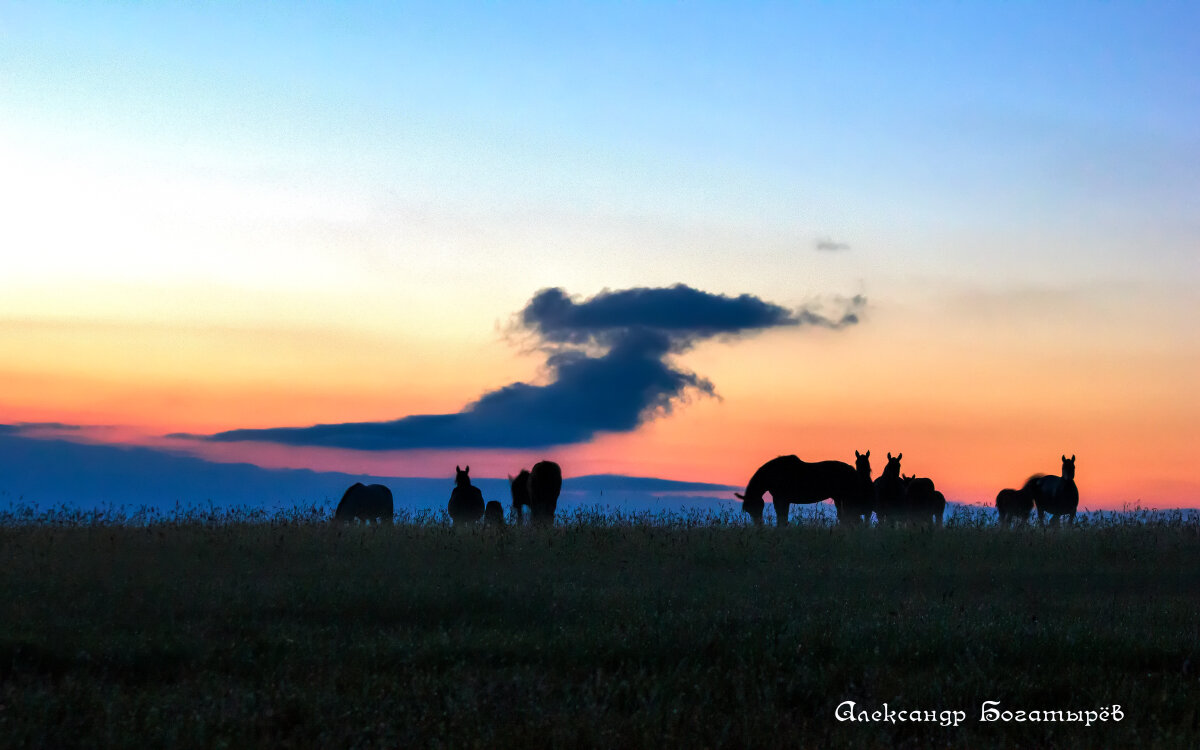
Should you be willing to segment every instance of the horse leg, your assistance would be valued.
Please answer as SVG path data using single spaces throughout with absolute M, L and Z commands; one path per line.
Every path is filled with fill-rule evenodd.
M 777 517 L 777 526 L 780 527 L 788 526 L 789 503 L 775 501 L 774 505 Z

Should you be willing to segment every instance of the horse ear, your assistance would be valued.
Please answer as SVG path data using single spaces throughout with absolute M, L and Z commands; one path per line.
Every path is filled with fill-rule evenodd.
M 461 473 L 461 469 L 457 464 L 456 467 L 456 473 Z
M 889 461 L 893 458 L 890 452 L 888 452 L 887 457 Z
M 901 451 L 896 457 L 896 459 L 897 461 L 901 460 L 903 455 Z
M 470 468 L 468 464 L 464 469 L 464 473 L 469 473 Z
M 855 450 L 856 458 L 858 458 L 862 457 L 859 451 Z
M 1076 457 L 1074 453 L 1071 458 L 1071 462 L 1074 463 Z
M 864 455 L 864 457 L 869 458 L 870 456 L 870 450 L 868 450 Z
M 1062 456 L 1062 461 L 1066 462 L 1067 460 L 1067 459 L 1064 453 Z

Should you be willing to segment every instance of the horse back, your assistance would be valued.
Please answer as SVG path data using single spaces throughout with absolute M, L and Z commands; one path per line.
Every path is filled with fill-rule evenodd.
M 363 485 L 362 483 L 356 483 L 347 489 L 338 505 L 334 516 L 336 520 L 350 521 L 356 518 L 363 520 L 390 519 L 394 514 L 393 496 L 389 488 L 380 484 Z
M 811 503 L 819 502 L 828 498 L 841 499 L 857 495 L 862 482 L 855 468 L 847 463 L 839 461 L 804 462 L 793 456 L 780 458 L 796 459 L 780 463 L 774 486 L 768 486 L 774 498 L 776 487 L 789 502 Z
M 1040 477 L 1034 485 L 1033 499 L 1040 511 L 1056 514 L 1063 513 L 1073 513 L 1077 510 L 1079 498 L 1077 486 L 1073 480 L 1054 475 Z

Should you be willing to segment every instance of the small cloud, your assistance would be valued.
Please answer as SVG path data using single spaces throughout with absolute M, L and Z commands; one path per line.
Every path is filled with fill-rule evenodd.
M 820 238 L 815 243 L 815 247 L 818 251 L 827 252 L 837 252 L 849 250 L 851 247 L 848 243 L 836 241 L 830 238 Z

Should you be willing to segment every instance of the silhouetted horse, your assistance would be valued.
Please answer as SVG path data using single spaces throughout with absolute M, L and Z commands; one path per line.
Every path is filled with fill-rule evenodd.
M 793 454 L 772 459 L 761 466 L 750 479 L 745 494 L 734 493 L 742 502 L 742 509 L 751 515 L 756 524 L 761 524 L 764 505 L 763 494 L 770 492 L 775 509 L 778 526 L 787 526 L 789 505 L 793 503 L 814 503 L 833 498 L 835 504 L 856 503 L 862 491 L 859 474 L 854 467 L 841 461 L 804 462 Z
M 464 469 L 460 469 L 456 466 L 455 487 L 450 497 L 447 508 L 449 515 L 455 524 L 477 522 L 483 515 L 485 506 L 481 491 L 477 488 L 471 485 L 469 475 L 469 465 Z
M 1058 524 L 1060 515 L 1068 515 L 1074 525 L 1079 499 L 1078 490 L 1074 479 L 1075 473 L 1075 454 L 1068 460 L 1064 454 L 1062 458 L 1062 476 L 1050 475 L 1033 475 L 1021 489 L 1030 495 L 1037 509 L 1039 522 L 1044 524 L 1046 514 L 1053 515 L 1052 522 Z
M 529 484 L 530 472 L 526 469 L 521 469 L 516 477 L 509 475 L 511 498 L 512 496 L 512 507 L 515 514 L 517 523 L 523 522 L 523 506 L 530 506 L 532 511 L 529 490 Z
M 871 469 L 869 460 L 870 452 L 860 453 L 855 450 L 856 460 L 855 468 L 858 479 L 857 491 L 848 497 L 835 500 L 839 523 L 844 523 L 850 525 L 861 523 L 869 524 L 874 510 L 875 500 L 874 490 L 871 477 Z
M 877 518 L 880 522 L 900 520 L 903 516 L 905 508 L 904 499 L 904 484 L 900 474 L 900 464 L 903 454 L 901 453 L 894 457 L 888 452 L 887 457 L 887 463 L 879 478 L 874 480 L 875 510 Z
M 921 523 L 926 523 L 932 521 L 938 525 L 942 525 L 945 506 L 945 499 L 943 494 L 935 488 L 933 481 L 929 478 L 913 476 L 901 479 L 904 489 L 903 504 L 904 514 L 908 519 Z
M 1019 490 L 1007 488 L 1001 490 L 996 497 L 996 505 L 1000 523 L 1010 525 L 1015 521 L 1028 522 L 1030 513 L 1034 504 L 1033 496 L 1024 489 Z
M 356 483 L 347 489 L 336 508 L 333 521 L 350 522 L 356 519 L 366 522 L 376 521 L 390 524 L 393 523 L 394 510 L 392 493 L 386 486 L 378 484 L 365 485 L 361 483 Z
M 557 502 L 562 486 L 562 474 L 560 466 L 556 463 L 551 461 L 541 461 L 534 465 L 530 473 L 529 482 L 529 489 L 531 513 L 531 520 L 536 523 L 553 523 Z
M 486 525 L 491 526 L 503 527 L 505 523 L 503 507 L 500 502 L 493 500 L 486 503 L 484 514 L 484 521 Z
M 516 477 L 509 477 L 514 510 L 517 514 L 518 522 L 523 519 L 522 506 L 529 506 L 531 522 L 539 524 L 553 522 L 562 483 L 561 469 L 557 463 L 550 461 L 541 461 L 534 465 L 532 472 L 522 469 Z

